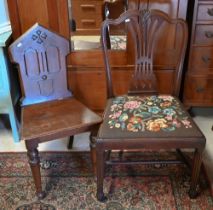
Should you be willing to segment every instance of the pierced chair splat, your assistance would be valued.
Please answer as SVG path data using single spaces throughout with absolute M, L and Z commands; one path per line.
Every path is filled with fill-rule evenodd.
M 94 135 L 97 130 L 98 125 L 101 121 L 100 117 L 90 110 L 80 102 L 74 98 L 70 90 L 67 89 L 67 81 L 66 56 L 69 52 L 69 41 L 63 37 L 38 24 L 36 24 L 26 32 L 9 47 L 10 56 L 12 61 L 18 64 L 23 94 L 21 115 L 21 139 L 25 141 L 33 177 L 35 183 L 37 196 L 41 199 L 44 198 L 45 194 L 42 190 L 38 147 L 40 143 L 70 136 L 87 131 L 91 131 L 91 135 Z M 92 157 L 94 157 L 94 149 L 93 153 Z
M 136 150 L 140 149 L 159 150 L 166 150 L 175 149 L 182 154 L 180 149 L 187 148 L 194 149 L 194 159 L 192 169 L 191 182 L 189 192 L 190 197 L 196 197 L 198 180 L 202 159 L 202 153 L 205 146 L 205 138 L 190 116 L 185 110 L 178 98 L 181 80 L 183 64 L 187 42 L 188 32 L 186 22 L 180 19 L 170 19 L 167 14 L 157 10 L 129 10 L 122 14 L 118 19 L 112 20 L 106 20 L 103 22 L 101 34 L 107 82 L 107 93 L 108 99 L 104 114 L 103 121 L 99 129 L 96 141 L 97 169 L 97 197 L 99 201 L 104 201 L 106 197 L 103 192 L 103 183 L 106 165 L 124 164 L 124 162 L 110 160 L 105 153 L 112 150 Z M 134 45 L 135 64 L 133 66 L 133 73 L 129 83 L 128 95 L 115 95 L 113 87 L 113 80 L 111 74 L 111 70 L 108 53 L 107 42 L 107 33 L 108 29 L 111 25 L 115 26 L 125 22 L 128 34 L 132 38 Z M 159 93 L 159 82 L 156 74 L 155 57 L 159 42 L 162 38 L 162 33 L 165 27 L 171 27 L 171 31 L 178 31 L 175 42 L 170 42 L 175 49 L 174 59 L 176 59 L 176 66 L 172 67 L 173 79 L 173 87 L 169 94 L 165 94 Z M 147 162 L 138 160 L 135 164 L 142 163 L 148 164 Z M 166 163 L 176 163 L 180 161 L 166 161 Z M 125 162 L 125 164 L 134 164 L 133 162 Z M 165 48 L 169 46 L 165 41 Z M 153 165 L 156 161 L 150 161 Z M 166 41 L 170 39 L 165 37 Z

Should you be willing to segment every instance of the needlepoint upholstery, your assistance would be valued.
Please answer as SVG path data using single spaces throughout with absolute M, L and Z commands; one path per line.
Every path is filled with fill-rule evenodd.
M 99 138 L 113 138 L 120 137 L 124 138 L 135 137 L 153 137 L 157 135 L 162 137 L 166 136 L 177 137 L 188 137 L 196 135 L 199 136 L 203 136 L 195 124 L 191 119 L 189 115 L 184 109 L 179 100 L 175 97 L 168 95 L 139 96 L 131 96 L 123 95 L 125 96 L 120 96 L 109 99 L 106 110 L 104 116 L 104 121 L 99 131 Z

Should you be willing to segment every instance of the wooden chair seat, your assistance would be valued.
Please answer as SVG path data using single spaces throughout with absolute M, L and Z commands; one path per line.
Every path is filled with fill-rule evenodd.
M 22 110 L 22 115 L 21 140 L 34 140 L 47 141 L 51 139 L 64 137 L 73 135 L 77 133 L 88 131 L 93 125 L 100 122 L 100 117 L 90 110 L 84 105 L 74 98 L 73 97 L 61 100 L 57 100 L 23 107 Z

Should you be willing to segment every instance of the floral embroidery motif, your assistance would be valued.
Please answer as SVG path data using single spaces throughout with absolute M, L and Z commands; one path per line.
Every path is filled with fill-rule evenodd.
M 118 97 L 114 99 L 110 109 L 109 119 L 108 124 L 110 128 L 115 128 L 123 130 L 127 130 L 131 132 L 148 131 L 154 132 L 165 131 L 173 131 L 180 127 L 191 128 L 192 126 L 187 115 L 183 112 L 177 100 L 171 96 L 162 95 L 158 96 L 150 96 L 146 97 L 132 96 L 128 96 Z

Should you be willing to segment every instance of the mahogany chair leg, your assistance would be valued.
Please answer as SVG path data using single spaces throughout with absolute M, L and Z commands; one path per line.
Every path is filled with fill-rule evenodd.
M 192 174 L 190 187 L 189 194 L 190 198 L 196 198 L 197 194 L 198 196 L 197 188 L 199 177 L 201 167 L 202 159 L 202 151 L 200 151 L 197 149 L 196 148 L 194 155 L 193 165 L 192 170 Z
M 104 174 L 105 162 L 104 164 L 105 157 L 104 159 L 105 155 L 105 151 L 101 149 L 96 147 L 97 166 L 97 199 L 102 202 L 105 202 L 107 199 L 105 195 L 104 196 L 103 187 Z
M 31 168 L 32 174 L 34 181 L 36 189 L 36 192 L 38 199 L 43 199 L 46 195 L 47 194 L 43 191 L 42 190 L 41 178 L 40 167 L 40 162 L 39 153 L 37 149 L 38 145 L 38 143 L 34 143 L 34 142 L 27 141 L 26 144 L 27 152 L 29 160 L 29 163 Z
M 93 171 L 95 178 L 97 174 L 97 168 L 96 164 L 97 160 L 96 155 L 96 151 L 95 138 L 90 135 L 90 148 L 91 156 Z
M 106 152 L 105 150 L 105 159 L 106 161 L 110 160 L 110 156 L 112 151 L 111 150 L 107 150 Z
M 72 149 L 73 146 L 74 136 L 70 136 L 69 139 L 67 147 L 68 149 Z
M 93 130 L 92 128 L 92 130 L 90 134 L 90 148 L 91 156 L 93 171 L 95 178 L 97 173 L 96 166 L 96 158 L 97 160 L 96 155 L 96 141 L 95 137 L 97 136 L 98 128 L 96 125 Z

